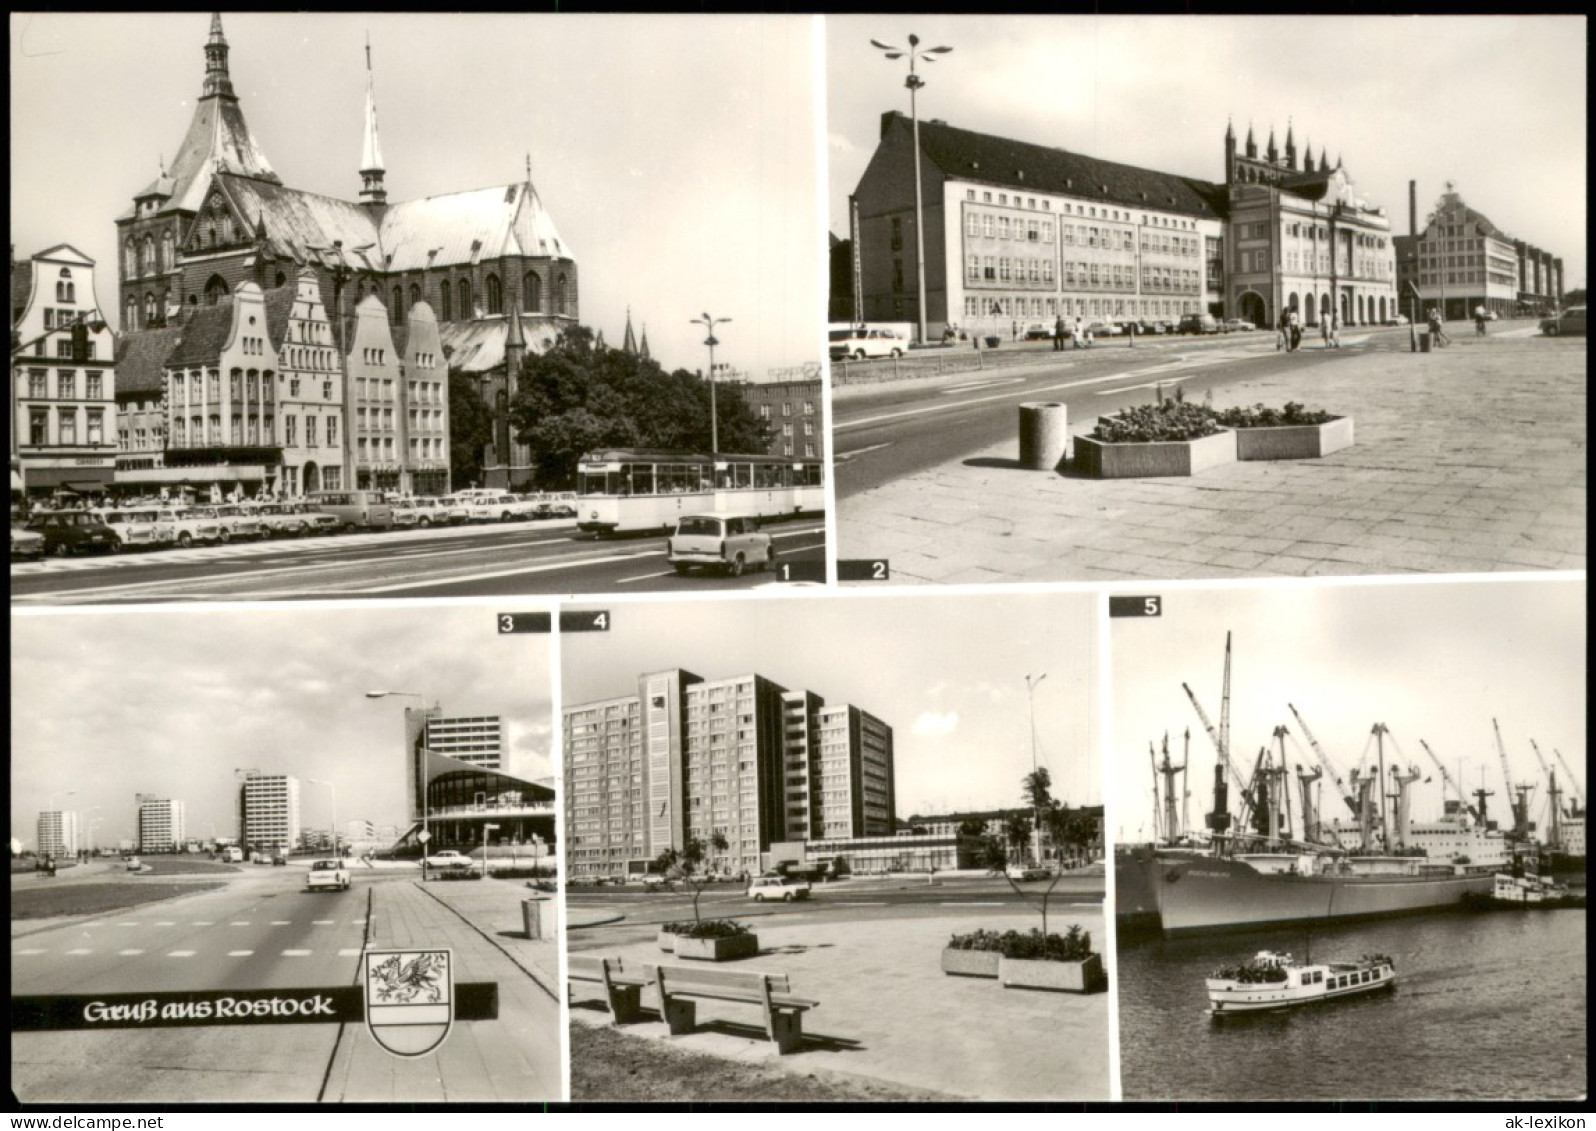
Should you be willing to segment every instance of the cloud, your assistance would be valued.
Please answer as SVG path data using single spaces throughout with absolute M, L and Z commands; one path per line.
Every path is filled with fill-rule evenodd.
M 939 713 L 926 711 L 917 717 L 912 728 L 912 733 L 920 736 L 935 737 L 950 734 L 958 727 L 959 715 L 955 712 Z
M 850 154 L 857 152 L 858 148 L 852 139 L 843 134 L 834 131 L 828 133 L 827 138 L 828 149 L 835 153 Z

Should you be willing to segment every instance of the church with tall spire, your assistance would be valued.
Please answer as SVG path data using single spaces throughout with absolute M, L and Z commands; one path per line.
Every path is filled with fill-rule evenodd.
M 529 155 L 525 178 L 503 185 L 391 203 L 379 133 L 372 45 L 365 45 L 366 95 L 354 201 L 286 187 L 250 131 L 230 74 L 230 49 L 219 14 L 212 14 L 205 43 L 201 93 L 172 163 L 156 162 L 158 176 L 133 196 L 131 207 L 117 218 L 119 305 L 123 333 L 174 326 L 200 308 L 229 300 L 243 283 L 252 283 L 265 291 L 292 284 L 304 268 L 314 273 L 332 320 L 338 347 L 347 353 L 357 307 L 374 296 L 401 334 L 414 307 L 423 303 L 434 320 L 450 370 L 471 376 L 497 417 L 506 414 L 524 354 L 544 351 L 580 316 L 578 264 L 531 181 Z M 501 419 L 484 462 L 488 486 L 513 486 L 530 480 L 530 456 Z

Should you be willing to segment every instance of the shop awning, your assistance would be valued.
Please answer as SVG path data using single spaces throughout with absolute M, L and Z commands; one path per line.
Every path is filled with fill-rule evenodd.
M 208 485 L 212 483 L 259 482 L 267 479 L 267 469 L 261 466 L 219 466 L 215 467 L 160 468 L 118 471 L 115 481 L 116 485 L 169 485 L 192 484 Z
M 114 481 L 112 468 L 97 469 L 80 467 L 40 467 L 24 466 L 23 473 L 26 489 L 32 491 L 63 488 L 82 493 L 101 493 Z

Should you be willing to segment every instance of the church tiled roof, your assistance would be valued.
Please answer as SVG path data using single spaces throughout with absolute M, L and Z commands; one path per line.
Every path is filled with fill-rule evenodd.
M 449 367 L 471 373 L 483 373 L 503 364 L 508 330 L 507 320 L 503 317 L 491 317 L 465 322 L 438 323 L 441 345 L 449 354 Z M 554 345 L 564 327 L 564 322 L 550 316 L 523 314 L 520 321 L 528 353 L 543 353 Z
M 359 204 L 245 177 L 222 175 L 216 179 L 252 232 L 258 224 L 264 228 L 268 251 L 297 262 L 336 262 L 331 254 L 313 249 L 330 249 L 336 241 L 341 241 L 347 262 L 353 267 L 365 266 L 356 249 L 370 245 L 365 254 L 372 270 L 383 270 L 377 228 L 369 211 Z
M 117 340 L 115 360 L 116 371 L 115 386 L 117 395 L 159 393 L 165 388 L 164 366 L 183 335 L 184 327 L 171 326 L 163 328 L 121 334 Z
M 1132 208 L 1144 208 L 1178 212 L 1202 218 L 1222 218 L 1227 194 L 1224 186 L 1193 178 L 1116 163 L 1053 148 L 958 128 L 936 121 L 922 121 L 919 128 L 921 147 L 928 158 L 948 176 L 1021 190 L 1065 195 Z M 886 128 L 910 129 L 908 117 L 892 111 Z
M 525 182 L 424 198 L 392 205 L 384 212 L 380 228 L 380 247 L 391 271 L 413 271 L 429 267 L 463 265 L 485 259 L 516 255 L 574 258 L 572 251 L 562 241 L 534 188 Z M 428 252 L 436 249 L 437 254 L 429 259 Z

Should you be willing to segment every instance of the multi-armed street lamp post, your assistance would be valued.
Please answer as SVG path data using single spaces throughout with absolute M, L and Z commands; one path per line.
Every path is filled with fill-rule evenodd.
M 712 456 L 718 452 L 718 414 L 716 404 L 716 388 L 714 354 L 714 349 L 719 343 L 714 334 L 714 328 L 719 325 L 730 323 L 733 319 L 727 318 L 716 319 L 706 312 L 702 317 L 689 320 L 693 324 L 699 324 L 705 327 L 707 336 L 704 344 L 709 348 L 709 367 L 708 374 L 711 399 L 711 424 L 712 428 L 711 451 Z
M 417 760 L 415 789 L 419 807 L 421 811 L 423 828 L 420 838 L 422 846 L 421 866 L 423 882 L 428 878 L 427 862 L 428 844 L 431 838 L 428 823 L 428 809 L 424 765 L 425 759 Z M 365 691 L 365 698 L 372 699 L 406 696 L 415 698 L 421 703 L 424 711 L 426 700 L 422 694 L 414 691 L 384 690 Z
M 910 33 L 907 50 L 871 40 L 871 45 L 883 51 L 887 59 L 894 60 L 907 57 L 910 71 L 904 83 L 911 95 L 911 114 L 915 187 L 915 216 L 916 260 L 918 292 L 918 342 L 923 345 L 927 338 L 925 254 L 923 232 L 923 209 L 920 150 L 917 110 L 917 91 L 926 84 L 916 71 L 916 63 L 922 61 L 928 64 L 936 61 L 936 56 L 951 52 L 952 47 L 944 46 L 921 49 L 919 37 Z
M 1030 710 L 1030 721 L 1033 770 L 1032 779 L 1033 805 L 1033 830 L 1035 865 L 1042 867 L 1040 793 L 1036 790 L 1037 760 L 1037 740 L 1034 704 L 1034 689 L 1047 677 L 1045 672 L 1034 677 L 1028 674 L 1025 678 L 1027 687 Z

